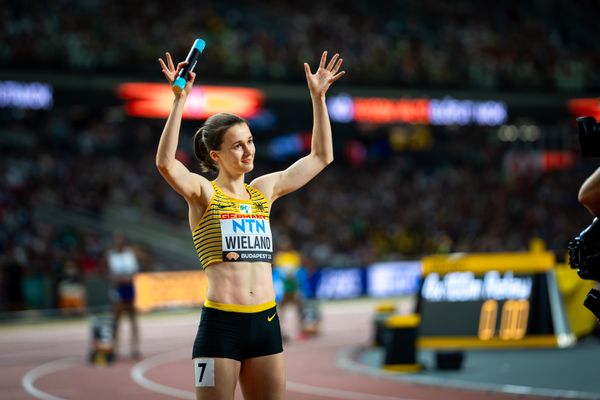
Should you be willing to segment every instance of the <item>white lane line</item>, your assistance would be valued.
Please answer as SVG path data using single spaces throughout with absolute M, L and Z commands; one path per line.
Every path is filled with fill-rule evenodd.
M 344 346 L 336 353 L 335 364 L 344 370 L 374 377 L 414 383 L 441 388 L 449 388 L 467 390 L 513 394 L 518 395 L 527 395 L 557 398 L 587 400 L 595 400 L 600 399 L 597 393 L 591 393 L 573 390 L 538 388 L 526 386 L 509 385 L 481 382 L 466 381 L 458 379 L 430 376 L 419 374 L 402 374 L 386 371 L 378 367 L 362 363 L 353 359 L 352 354 L 356 354 L 364 350 L 364 346 Z
M 299 393 L 313 395 L 323 396 L 336 399 L 351 400 L 410 400 L 410 399 L 394 396 L 389 396 L 350 391 L 343 390 L 310 385 L 287 381 L 287 390 Z
M 43 364 L 27 372 L 22 378 L 21 383 L 26 392 L 35 397 L 42 400 L 66 400 L 64 399 L 50 394 L 37 389 L 34 384 L 37 379 L 60 370 L 72 367 L 75 363 L 75 360 L 72 356 L 60 359 L 51 361 Z
M 190 359 L 190 368 L 192 368 L 192 362 L 189 349 L 184 350 L 180 350 L 157 354 L 157 355 L 150 357 L 134 365 L 131 370 L 131 378 L 141 386 L 148 390 L 172 397 L 183 399 L 194 400 L 196 395 L 192 392 L 171 387 L 157 383 L 145 377 L 145 373 L 151 369 L 156 367 L 164 363 L 171 362 L 177 360 L 188 358 Z
M 155 355 L 144 360 L 136 364 L 132 367 L 131 374 L 132 379 L 141 386 L 148 390 L 176 398 L 191 400 L 195 400 L 195 395 L 193 392 L 175 388 L 155 382 L 144 376 L 146 372 L 162 364 L 182 359 L 189 357 L 189 350 L 181 350 L 172 351 Z M 306 394 L 323 396 L 335 399 L 354 400 L 412 400 L 405 398 L 388 396 L 342 390 L 287 381 L 286 386 L 288 391 Z M 190 361 L 190 369 L 192 366 Z

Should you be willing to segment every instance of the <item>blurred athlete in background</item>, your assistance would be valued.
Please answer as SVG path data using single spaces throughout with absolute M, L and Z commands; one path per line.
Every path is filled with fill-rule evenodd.
M 292 305 L 295 309 L 297 320 L 297 327 L 301 332 L 303 321 L 303 296 L 301 290 L 300 273 L 302 265 L 302 259 L 300 254 L 294 247 L 291 240 L 288 236 L 283 236 L 278 243 L 279 250 L 274 254 L 273 266 L 274 274 L 280 281 L 280 295 L 277 302 L 285 341 L 290 332 L 285 326 L 286 319 L 285 314 L 287 309 Z
M 133 281 L 135 274 L 140 271 L 140 259 L 144 257 L 139 250 L 127 244 L 126 236 L 119 232 L 114 234 L 112 247 L 107 251 L 103 262 L 108 270 L 108 274 L 111 286 L 111 299 L 113 303 L 113 331 L 114 349 L 118 352 L 119 325 L 121 317 L 125 312 L 128 316 L 131 324 L 131 356 L 136 359 L 140 358 L 139 335 L 139 330 L 135 305 L 135 290 Z

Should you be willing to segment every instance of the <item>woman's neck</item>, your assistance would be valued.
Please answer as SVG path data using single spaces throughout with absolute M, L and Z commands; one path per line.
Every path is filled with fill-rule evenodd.
M 235 177 L 228 175 L 224 173 L 220 173 L 215 180 L 216 184 L 227 194 L 233 197 L 242 199 L 248 197 L 248 194 L 245 187 L 244 182 L 244 174 Z

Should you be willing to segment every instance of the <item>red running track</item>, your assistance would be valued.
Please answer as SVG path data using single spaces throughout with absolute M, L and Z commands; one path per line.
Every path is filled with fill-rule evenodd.
M 190 353 L 198 322 L 198 313 L 147 315 L 141 317 L 142 359 L 136 361 L 124 357 L 107 367 L 95 367 L 86 362 L 90 333 L 87 321 L 77 321 L 0 327 L 0 399 L 14 400 L 29 399 L 59 400 L 64 399 L 109 400 L 128 399 L 193 399 L 193 372 Z M 336 365 L 336 355 L 350 346 L 364 345 L 370 342 L 374 301 L 327 304 L 322 308 L 324 316 L 320 336 L 307 340 L 295 340 L 285 345 L 287 372 L 287 400 L 325 400 L 338 399 L 361 400 L 389 400 L 393 399 L 416 400 L 465 400 L 478 399 L 495 400 L 536 399 L 541 397 L 434 387 L 348 371 Z M 128 323 L 123 321 L 121 350 L 127 355 Z M 284 321 L 290 321 L 283 329 L 291 330 L 293 326 L 291 315 L 283 315 Z M 236 399 L 243 399 L 238 387 Z

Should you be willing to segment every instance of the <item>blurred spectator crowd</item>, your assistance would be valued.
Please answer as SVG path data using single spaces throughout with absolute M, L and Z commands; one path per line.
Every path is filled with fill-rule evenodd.
M 556 0 L 543 1 L 535 0 L 496 2 L 417 0 L 304 2 L 270 1 L 181 1 L 175 4 L 156 0 L 122 2 L 115 0 L 61 0 L 46 2 L 26 2 L 10 0 L 0 10 L 3 25 L 0 31 L 0 62 L 1 68 L 134 74 L 157 79 L 157 58 L 169 49 L 177 60 L 184 58 L 196 37 L 203 37 L 208 43 L 198 71 L 210 80 L 279 81 L 303 81 L 302 63 L 306 61 L 314 65 L 323 49 L 342 53 L 349 74 L 343 82 L 354 85 L 397 85 L 416 88 L 425 87 L 487 89 L 583 90 L 600 88 L 600 76 L 594 73 L 600 65 L 600 54 L 596 28 L 598 4 L 595 0 L 584 0 L 573 3 Z
M 452 145 L 436 140 L 428 151 L 369 156 L 362 166 L 354 166 L 341 154 L 336 154 L 336 161 L 305 188 L 276 202 L 272 210 L 272 226 L 275 238 L 284 234 L 290 237 L 298 250 L 309 256 L 320 266 L 365 266 L 372 262 L 390 259 L 416 259 L 422 255 L 443 252 L 470 252 L 527 251 L 531 238 L 540 237 L 560 258 L 565 254 L 567 241 L 590 222 L 590 216 L 577 202 L 578 187 L 590 171 L 580 160 L 569 169 L 508 179 L 503 173 L 502 158 L 506 150 L 500 142 L 486 145 L 461 139 Z M 98 264 L 110 241 L 110 236 L 87 228 L 48 223 L 34 217 L 35 212 L 47 207 L 87 213 L 99 217 L 111 207 L 130 207 L 141 215 L 152 216 L 168 226 L 180 227 L 182 235 L 187 235 L 187 204 L 163 180 L 156 170 L 154 160 L 157 141 L 164 121 L 130 119 L 111 109 L 84 112 L 76 108 L 31 116 L 2 126 L 0 134 L 0 177 L 2 184 L 0 195 L 0 268 L 5 283 L 25 276 L 46 275 L 57 281 L 65 274 L 65 265 L 76 263 L 80 274 L 98 273 Z M 197 171 L 191 153 L 192 125 L 184 124 L 178 158 Z M 257 168 L 248 178 L 288 166 L 266 158 L 258 138 Z M 471 137 L 481 136 L 483 132 L 471 132 Z
M 208 81 L 304 83 L 303 61 L 315 66 L 322 49 L 341 53 L 348 73 L 340 85 L 454 90 L 583 91 L 600 90 L 600 51 L 596 32 L 598 4 L 595 0 L 494 2 L 420 0 L 301 2 L 241 0 L 192 2 L 69 0 L 38 2 L 10 0 L 0 8 L 0 71 L 22 71 L 37 74 L 63 73 L 89 77 L 135 75 L 137 79 L 161 80 L 157 59 L 169 50 L 177 61 L 184 58 L 196 36 L 206 39 L 207 47 L 197 70 Z M 499 142 L 482 144 L 471 140 L 484 134 L 476 131 L 467 140 L 450 143 L 440 140 L 446 128 L 437 126 L 432 148 L 402 152 L 365 150 L 368 158 L 360 166 L 346 159 L 339 141 L 335 163 L 301 191 L 277 201 L 272 210 L 273 234 L 289 236 L 298 250 L 321 266 L 361 266 L 384 259 L 415 259 L 425 254 L 462 251 L 523 251 L 535 236 L 540 238 L 561 257 L 570 238 L 589 223 L 589 215 L 577 202 L 577 190 L 592 168 L 579 159 L 566 169 L 514 177 L 506 176 L 503 166 L 507 149 Z M 31 276 L 50 276 L 52 282 L 98 272 L 111 236 L 92 228 L 52 223 L 36 216 L 36 211 L 53 208 L 85 213 L 99 218 L 113 207 L 126 207 L 187 232 L 187 205 L 161 178 L 154 165 L 155 149 L 164 121 L 128 119 L 117 109 L 81 105 L 44 112 L 13 110 L 0 113 L 0 309 L 20 306 L 22 293 L 12 283 Z M 273 160 L 257 135 L 257 168 L 250 177 L 287 167 L 286 162 Z M 190 139 L 196 126 L 184 123 L 178 157 L 195 171 Z

